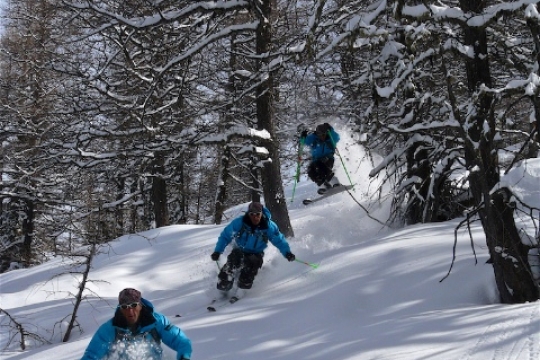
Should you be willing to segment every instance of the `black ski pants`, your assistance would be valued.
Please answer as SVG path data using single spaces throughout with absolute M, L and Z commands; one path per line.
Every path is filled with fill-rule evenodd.
M 308 169 L 308 177 L 320 187 L 324 182 L 328 181 L 332 178 L 333 174 L 332 170 L 334 163 L 334 157 L 325 157 L 318 160 L 313 161 L 309 164 Z
M 264 252 L 255 254 L 243 252 L 240 248 L 234 248 L 228 256 L 226 264 L 223 267 L 218 278 L 223 279 L 227 278 L 232 279 L 226 275 L 232 275 L 238 270 L 240 270 L 240 274 L 238 280 L 238 287 L 242 289 L 251 289 L 255 277 L 263 264 L 263 260 Z

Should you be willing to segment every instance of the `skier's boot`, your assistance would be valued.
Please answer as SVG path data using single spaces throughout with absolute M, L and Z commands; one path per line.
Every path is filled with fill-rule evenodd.
M 323 184 L 319 186 L 319 189 L 317 190 L 318 194 L 322 195 L 323 194 L 328 190 L 334 187 L 340 186 L 341 185 L 338 179 L 334 175 L 334 173 L 331 173 L 327 178 Z
M 241 289 L 251 289 L 253 282 L 244 282 L 241 280 L 239 280 L 238 283 L 238 288 Z
M 317 191 L 318 194 L 321 195 L 325 193 L 329 187 L 329 186 L 326 185 L 326 183 L 324 183 L 320 185 Z
M 218 275 L 219 281 L 217 284 L 217 289 L 223 291 L 230 291 L 233 286 L 234 280 L 234 276 L 227 271 L 229 267 L 225 266 L 224 266 Z
M 221 280 L 217 283 L 217 288 L 218 290 L 226 292 L 232 289 L 233 285 L 233 281 Z
M 332 178 L 324 184 L 327 184 L 330 188 L 335 187 L 341 186 L 341 185 L 338 178 L 336 176 L 332 176 Z

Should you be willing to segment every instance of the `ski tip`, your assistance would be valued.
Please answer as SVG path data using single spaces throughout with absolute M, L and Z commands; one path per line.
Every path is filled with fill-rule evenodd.
M 212 312 L 216 312 L 216 309 L 212 306 L 208 306 L 207 309 L 208 311 Z
M 312 203 L 312 200 L 310 199 L 305 199 L 302 201 L 304 205 L 308 205 Z
M 181 315 L 180 314 L 176 314 L 175 317 L 181 317 Z

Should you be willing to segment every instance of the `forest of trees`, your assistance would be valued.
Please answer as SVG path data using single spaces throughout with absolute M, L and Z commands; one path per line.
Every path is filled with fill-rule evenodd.
M 333 0 L 232 0 L 210 1 L 178 0 L 6 0 L 3 4 L 0 34 L 0 271 L 38 264 L 51 255 L 67 255 L 82 246 L 90 249 L 124 234 L 175 224 L 200 224 L 228 222 L 223 211 L 232 205 L 263 198 L 285 236 L 294 237 L 283 188 L 297 159 L 296 125 L 332 121 L 350 130 L 369 153 L 382 155 L 384 161 L 374 165 L 370 175 L 393 187 L 394 203 L 388 222 L 394 224 L 426 223 L 464 217 L 463 227 L 479 220 L 485 232 L 501 302 L 514 303 L 538 300 L 540 294 L 528 261 L 529 251 L 540 243 L 538 221 L 525 203 L 518 204 L 508 188 L 492 192 L 503 173 L 523 160 L 540 156 L 540 29 L 539 0 L 504 1 L 500 0 Z M 536 225 L 536 229 L 519 229 L 515 220 L 518 211 Z

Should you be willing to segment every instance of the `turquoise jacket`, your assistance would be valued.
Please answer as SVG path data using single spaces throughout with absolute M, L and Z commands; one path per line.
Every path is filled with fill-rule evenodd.
M 312 161 L 316 161 L 321 159 L 325 157 L 331 157 L 333 158 L 335 150 L 335 145 L 339 142 L 340 138 L 339 134 L 332 128 L 329 129 L 330 135 L 329 137 L 328 135 L 324 141 L 320 140 L 316 134 L 312 133 L 305 137 L 304 144 L 311 148 L 311 153 Z
M 265 207 L 263 207 L 263 214 L 260 223 L 256 226 L 252 225 L 248 214 L 237 218 L 232 221 L 226 226 L 220 235 L 214 251 L 219 253 L 223 253 L 226 247 L 234 240 L 233 246 L 240 249 L 246 253 L 261 253 L 267 248 L 269 240 L 278 250 L 284 256 L 290 251 L 290 247 L 284 236 L 280 232 L 277 225 L 271 219 L 270 211 Z
M 134 332 L 130 331 L 118 307 L 112 319 L 101 325 L 91 340 L 81 360 L 99 360 L 112 358 L 120 360 L 129 360 L 134 357 L 129 354 L 135 354 L 140 357 L 144 354 L 144 358 L 148 360 L 161 360 L 162 354 L 161 341 L 169 347 L 177 352 L 176 359 L 190 359 L 192 351 L 191 342 L 180 328 L 174 325 L 163 315 L 154 311 L 153 305 L 144 298 L 140 300 L 143 305 L 139 319 L 139 328 Z

